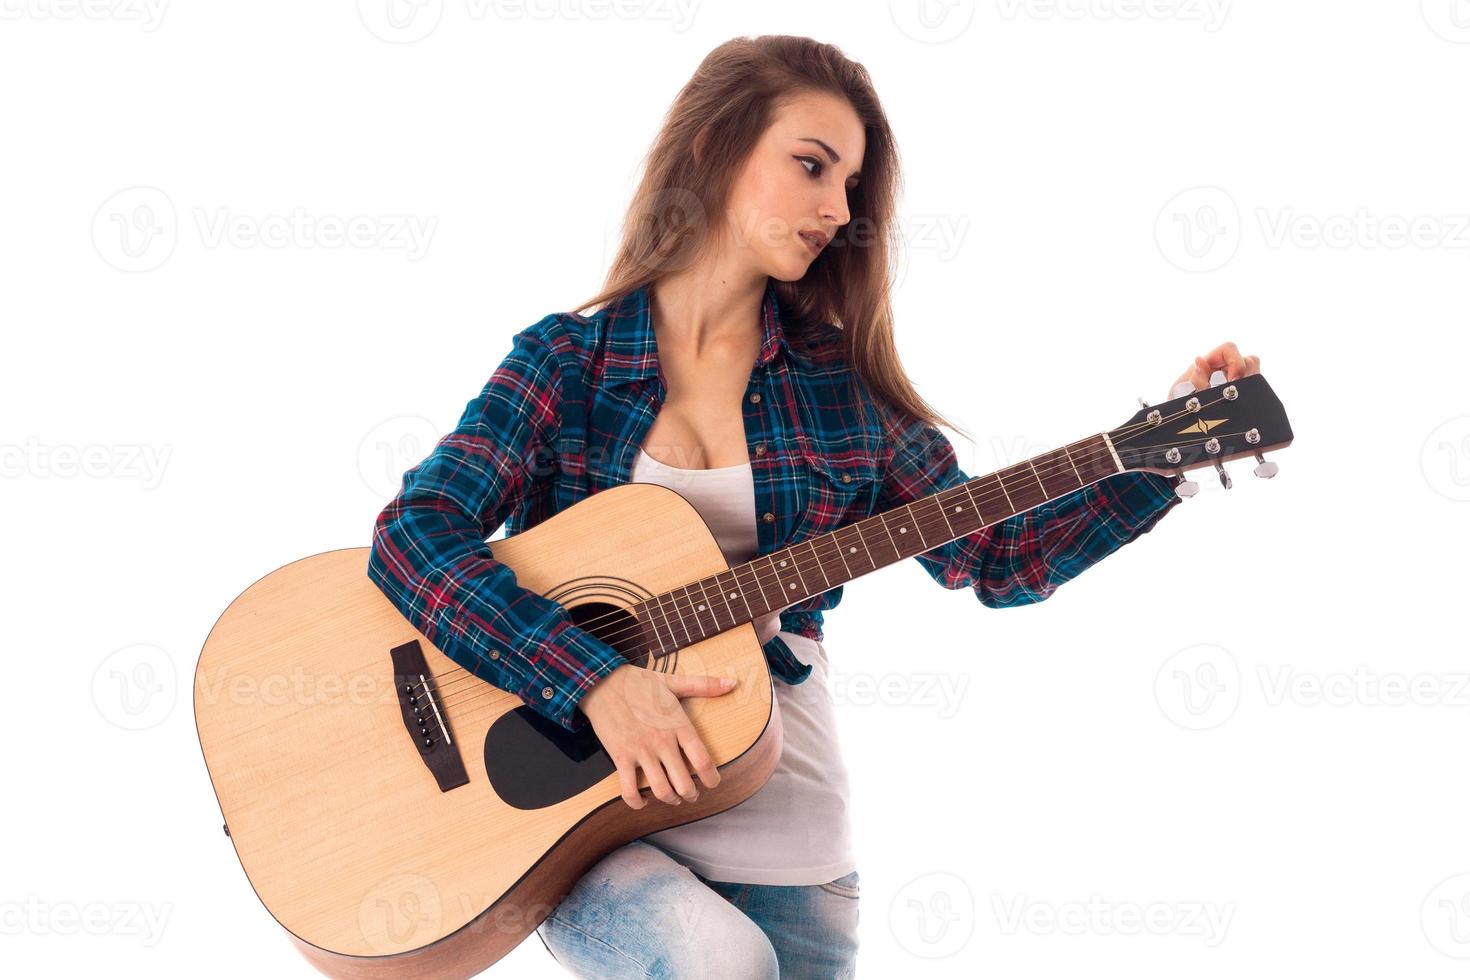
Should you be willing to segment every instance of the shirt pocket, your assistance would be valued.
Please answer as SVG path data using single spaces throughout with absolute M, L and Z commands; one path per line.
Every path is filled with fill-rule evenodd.
M 798 455 L 799 482 L 802 489 L 801 511 L 793 541 L 797 542 L 840 528 L 870 515 L 876 499 L 881 472 L 880 464 L 876 457 L 866 452 L 831 454 L 805 450 Z

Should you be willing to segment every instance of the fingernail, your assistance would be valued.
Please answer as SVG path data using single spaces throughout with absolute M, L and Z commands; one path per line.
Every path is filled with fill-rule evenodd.
M 720 687 L 727 690 L 734 686 L 735 682 L 734 678 L 725 677 L 720 679 Z

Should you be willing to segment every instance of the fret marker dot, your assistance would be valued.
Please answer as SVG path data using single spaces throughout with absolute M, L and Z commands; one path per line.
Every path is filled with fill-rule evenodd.
M 851 554 L 852 553 L 855 553 L 856 549 L 855 547 L 850 546 L 849 550 Z
M 738 597 L 738 593 L 733 592 L 729 594 L 729 598 L 733 599 Z
M 902 527 L 901 526 L 900 531 L 901 534 L 906 533 L 907 529 L 906 527 Z
M 787 563 L 787 561 L 783 560 L 779 563 L 781 567 L 785 567 Z
M 704 611 L 707 607 L 703 604 L 699 604 L 698 607 L 697 607 L 699 611 Z
M 963 509 L 962 505 L 955 507 L 955 512 L 959 512 Z
M 796 584 L 792 583 L 793 584 L 789 584 L 788 588 L 793 590 L 797 588 Z

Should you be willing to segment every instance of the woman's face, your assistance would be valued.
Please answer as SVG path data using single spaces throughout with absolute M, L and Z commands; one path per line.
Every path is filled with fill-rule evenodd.
M 736 179 L 727 208 L 728 246 L 750 262 L 756 275 L 768 275 L 782 282 L 801 279 L 818 254 L 803 236 L 815 236 L 819 244 L 827 242 L 849 220 L 848 191 L 857 185 L 865 147 L 864 128 L 848 102 L 833 95 L 806 93 L 786 106 L 760 139 Z

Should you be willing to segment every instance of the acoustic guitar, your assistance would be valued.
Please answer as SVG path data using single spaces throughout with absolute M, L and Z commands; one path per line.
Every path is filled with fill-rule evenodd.
M 204 644 L 195 674 L 194 705 L 199 740 L 230 840 L 256 894 L 302 952 L 322 972 L 335 977 L 466 977 L 487 968 L 529 935 L 596 861 L 628 841 L 725 810 L 752 795 L 774 770 L 782 745 L 770 678 L 753 623 L 763 616 L 1119 473 L 1140 470 L 1181 477 L 1175 492 L 1187 497 L 1199 488 L 1183 472 L 1214 465 L 1229 486 L 1222 462 L 1254 455 L 1258 477 L 1275 475 L 1262 453 L 1291 444 L 1291 431 L 1278 399 L 1259 373 L 1140 410 L 1125 424 L 731 568 L 698 512 L 674 490 L 635 482 L 595 493 L 527 531 L 491 543 L 493 557 L 513 569 L 518 583 L 564 605 L 573 619 L 636 664 L 661 671 L 738 677 L 731 694 L 683 702 L 722 776 L 717 788 L 703 787 L 697 801 L 632 809 L 622 800 L 615 768 L 588 725 L 572 734 L 449 659 L 410 624 L 367 577 L 368 547 L 334 550 L 293 561 L 252 584 L 223 611 Z

